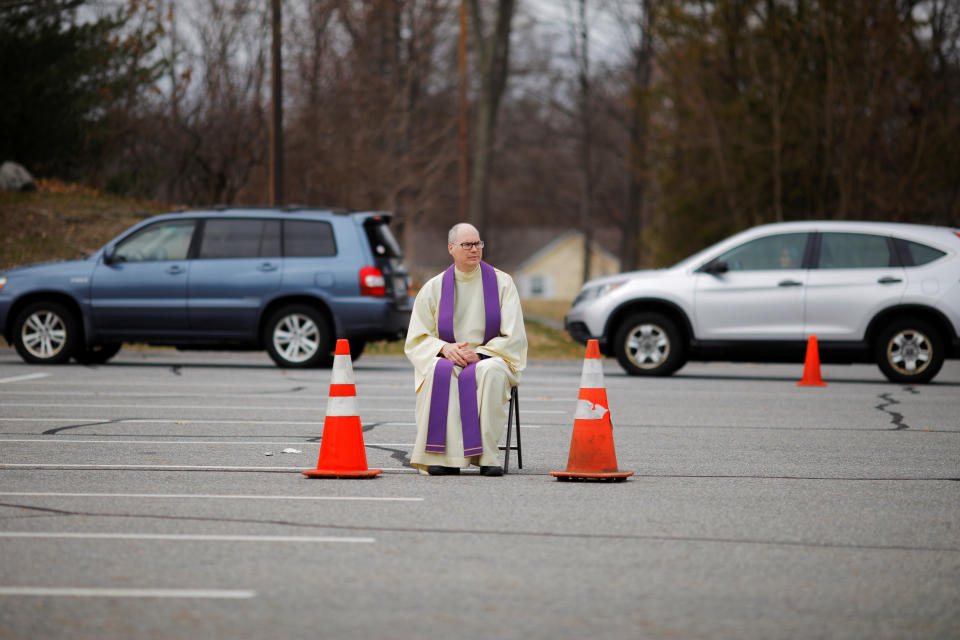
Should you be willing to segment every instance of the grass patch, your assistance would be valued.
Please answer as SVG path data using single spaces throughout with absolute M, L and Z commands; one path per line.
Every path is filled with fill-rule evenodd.
M 53 180 L 38 180 L 38 190 L 30 192 L 0 192 L 0 268 L 9 268 L 38 262 L 81 258 L 91 254 L 128 227 L 148 216 L 173 210 L 173 207 L 154 202 L 134 200 L 103 194 L 89 188 L 66 184 Z
M 572 301 L 568 300 L 523 300 L 522 305 L 525 316 L 530 316 L 536 318 L 543 318 L 562 323 L 565 315 L 570 310 Z
M 582 358 L 586 348 L 572 339 L 566 332 L 554 325 L 561 324 L 565 315 L 570 308 L 571 302 L 564 300 L 557 301 L 549 300 L 523 300 L 521 304 L 524 312 L 524 321 L 528 344 L 528 358 Z M 365 354 L 376 355 L 403 355 L 403 340 L 371 342 L 367 344 Z
M 565 332 L 546 325 L 536 320 L 525 319 L 525 325 L 528 342 L 528 358 L 582 358 L 584 353 L 584 346 L 572 340 L 569 335 Z M 381 341 L 368 343 L 364 351 L 364 355 L 404 355 L 402 339 L 397 341 Z

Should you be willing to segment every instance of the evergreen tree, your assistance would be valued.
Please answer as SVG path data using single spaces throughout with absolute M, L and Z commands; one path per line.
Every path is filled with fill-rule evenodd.
M 14 160 L 24 165 L 36 175 L 75 178 L 89 176 L 100 162 L 99 151 L 110 136 L 109 116 L 122 104 L 130 105 L 131 97 L 157 77 L 146 60 L 159 32 L 131 31 L 127 26 L 137 11 L 137 1 L 122 8 L 114 15 L 82 19 L 78 14 L 87 5 L 87 0 L 39 0 L 19 2 L 8 0 L 0 3 L 0 132 L 0 160 Z

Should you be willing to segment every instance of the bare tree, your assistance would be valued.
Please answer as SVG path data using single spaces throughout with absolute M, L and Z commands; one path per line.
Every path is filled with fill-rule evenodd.
M 479 0 L 469 0 L 470 4 L 475 49 L 477 53 L 480 85 L 475 109 L 472 159 L 468 214 L 471 223 L 484 235 L 487 227 L 488 181 L 498 114 L 509 71 L 511 26 L 515 8 L 515 0 L 496 0 L 492 28 L 488 31 Z
M 592 214 L 593 182 L 592 151 L 592 102 L 591 97 L 592 87 L 590 63 L 590 32 L 587 14 L 587 0 L 576 0 L 576 8 L 570 20 L 571 55 L 575 65 L 577 81 L 577 118 L 579 133 L 578 163 L 580 176 L 579 226 L 584 240 L 582 271 L 583 283 L 590 279 L 594 236 L 594 226 Z
M 631 52 L 630 71 L 631 82 L 628 89 L 629 119 L 629 161 L 627 165 L 627 197 L 626 216 L 620 248 L 621 268 L 626 271 L 638 268 L 641 260 L 640 249 L 648 199 L 650 182 L 649 151 L 650 89 L 655 57 L 654 41 L 655 13 L 650 0 L 638 0 L 639 12 L 637 35 L 638 39 Z
M 168 75 L 160 96 L 145 121 L 146 128 L 139 144 L 149 170 L 163 175 L 158 186 L 160 197 L 168 201 L 195 204 L 234 203 L 266 158 L 266 48 L 270 44 L 262 35 L 269 32 L 265 6 L 254 0 L 205 0 L 193 6 L 189 16 L 175 17 L 175 3 L 167 2 L 166 9 L 172 24 L 164 49 L 164 61 Z

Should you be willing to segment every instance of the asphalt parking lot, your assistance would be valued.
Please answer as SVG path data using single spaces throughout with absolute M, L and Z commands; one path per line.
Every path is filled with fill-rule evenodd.
M 950 361 L 931 386 L 890 385 L 873 366 L 823 366 L 826 388 L 797 387 L 803 365 L 692 364 L 670 379 L 625 377 L 614 361 L 603 362 L 619 466 L 636 474 L 624 483 L 560 483 L 548 473 L 566 468 L 581 361 L 533 361 L 520 387 L 524 466 L 501 478 L 420 476 L 407 465 L 414 435 L 412 371 L 403 358 L 361 357 L 354 366 L 368 465 L 384 472 L 370 481 L 306 479 L 299 471 L 316 467 L 331 371 L 280 370 L 262 353 L 194 353 L 124 350 L 107 366 L 26 366 L 10 348 L 0 348 L 0 638 L 550 638 L 960 638 L 960 362 Z

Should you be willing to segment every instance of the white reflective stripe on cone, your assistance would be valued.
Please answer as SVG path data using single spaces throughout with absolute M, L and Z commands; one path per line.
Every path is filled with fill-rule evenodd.
M 602 360 L 598 359 L 589 358 L 584 360 L 580 384 L 580 388 L 597 389 L 604 388 Z
M 349 355 L 335 355 L 332 369 L 331 384 L 355 384 L 354 372 L 353 372 L 351 359 Z
M 593 403 L 584 399 L 578 399 L 576 407 L 575 420 L 581 419 L 590 420 L 595 420 L 602 419 L 608 413 L 608 408 L 602 405 Z
M 328 400 L 326 416 L 358 416 L 358 405 L 356 396 L 345 396 L 343 397 L 329 397 Z

